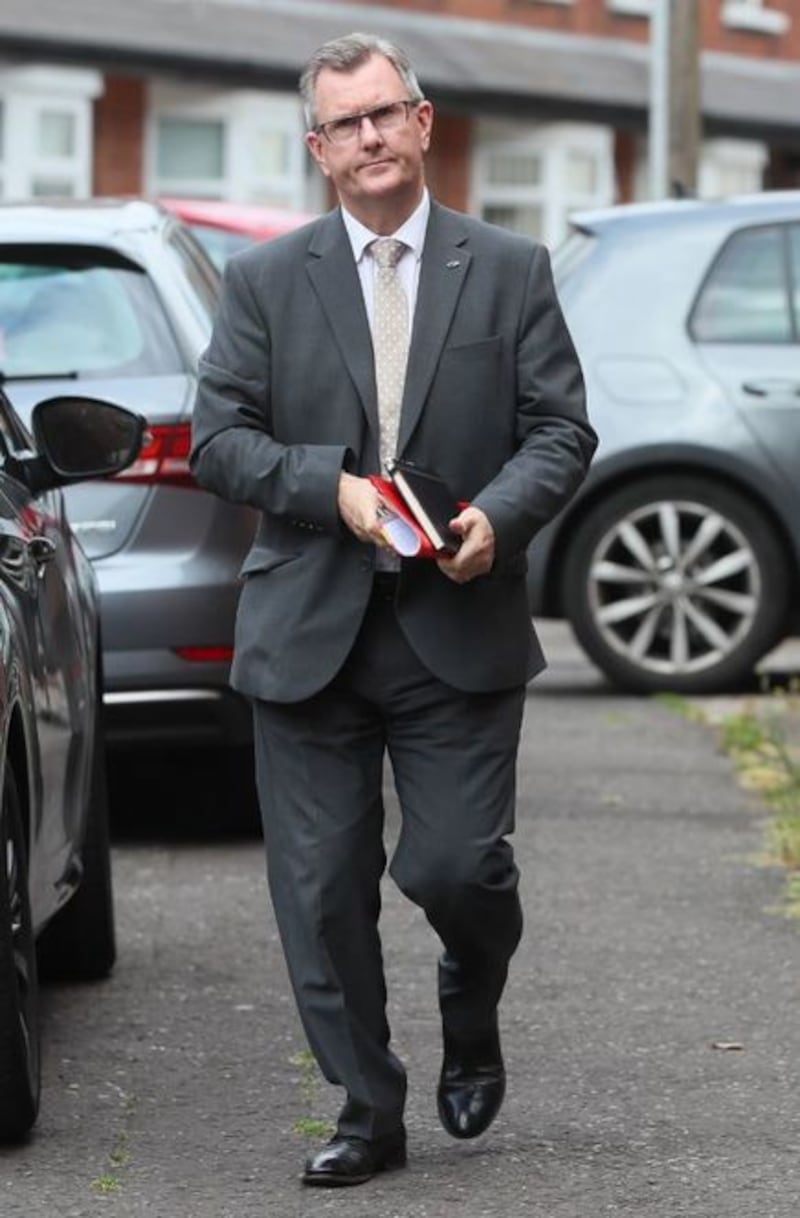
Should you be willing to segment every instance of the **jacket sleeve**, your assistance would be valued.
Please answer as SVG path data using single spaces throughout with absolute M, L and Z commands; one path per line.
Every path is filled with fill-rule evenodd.
M 516 451 L 487 486 L 474 498 L 474 504 L 485 512 L 495 531 L 497 557 L 501 560 L 525 549 L 536 533 L 564 507 L 585 477 L 598 440 L 586 414 L 585 388 L 581 368 L 555 292 L 548 253 L 543 246 L 535 246 L 531 257 L 516 337 L 517 406 L 516 411 Z
M 190 466 L 199 484 L 229 501 L 246 504 L 269 514 L 311 524 L 325 531 L 337 531 L 340 525 L 337 503 L 338 484 L 347 451 L 345 446 L 279 443 L 271 433 L 271 340 L 268 320 L 247 279 L 247 266 L 237 257 L 227 263 L 223 278 L 220 307 L 208 349 L 200 361 L 198 389 L 194 411 Z

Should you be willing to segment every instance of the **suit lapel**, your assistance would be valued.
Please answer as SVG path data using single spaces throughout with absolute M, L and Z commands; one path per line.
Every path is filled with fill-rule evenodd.
M 377 397 L 375 383 L 373 350 L 363 296 L 349 239 L 338 209 L 324 218 L 309 247 L 308 274 L 326 315 L 342 357 L 360 398 L 377 446 L 378 432 Z
M 402 455 L 418 421 L 470 266 L 471 256 L 465 246 L 467 239 L 466 230 L 458 215 L 432 203 L 423 253 L 404 393 L 398 441 L 398 454 Z

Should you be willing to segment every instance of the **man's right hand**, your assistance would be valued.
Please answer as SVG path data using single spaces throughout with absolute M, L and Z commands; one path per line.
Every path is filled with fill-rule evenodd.
M 341 472 L 338 489 L 338 509 L 343 522 L 359 540 L 385 546 L 386 543 L 380 532 L 379 508 L 382 501 L 378 491 L 369 479 Z

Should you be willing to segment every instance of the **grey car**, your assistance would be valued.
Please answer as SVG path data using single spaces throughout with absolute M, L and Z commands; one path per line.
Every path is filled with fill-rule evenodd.
M 218 288 L 218 273 L 192 236 L 173 215 L 142 201 L 0 206 L 0 371 L 16 408 L 27 419 L 37 398 L 76 389 L 129 407 L 147 417 L 149 434 L 139 460 L 119 478 L 69 488 L 66 495 L 69 519 L 94 567 L 101 592 L 108 729 L 113 741 L 246 744 L 251 733 L 249 709 L 228 687 L 239 566 L 253 535 L 251 511 L 227 505 L 197 488 L 187 464 L 197 361 L 208 340 Z
M 759 659 L 781 638 L 800 629 L 800 193 L 770 193 L 715 204 L 686 200 L 609 209 L 575 216 L 572 233 L 553 261 L 560 297 L 587 376 L 590 415 L 601 439 L 590 477 L 573 503 L 536 541 L 530 552 L 529 586 L 535 615 L 567 617 L 588 654 L 613 682 L 633 690 L 718 691 L 748 682 Z
M 143 420 L 109 403 L 92 402 L 76 396 L 49 399 L 33 411 L 33 442 L 0 389 L 0 1141 L 19 1139 L 31 1128 L 39 1107 L 40 1065 L 37 1003 L 39 974 L 73 981 L 103 978 L 115 963 L 115 940 L 108 834 L 102 702 L 102 668 L 97 590 L 92 568 L 66 521 L 60 485 L 75 478 L 118 471 L 134 458 L 142 435 Z

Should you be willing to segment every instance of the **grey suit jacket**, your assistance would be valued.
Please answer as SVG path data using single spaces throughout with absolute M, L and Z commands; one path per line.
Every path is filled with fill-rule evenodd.
M 298 701 L 323 688 L 337 673 L 353 644 L 370 595 L 375 548 L 361 543 L 342 525 L 336 507 L 340 470 L 363 475 L 378 470 L 378 422 L 371 338 L 357 271 L 338 209 L 298 231 L 235 256 L 226 269 L 220 312 L 204 359 L 194 416 L 192 467 L 200 484 L 231 501 L 249 504 L 262 512 L 254 544 L 243 565 L 231 683 L 242 692 L 265 700 Z M 569 499 L 585 475 L 597 438 L 587 420 L 581 370 L 555 296 L 546 250 L 525 239 L 433 204 L 424 247 L 400 427 L 398 454 L 443 475 L 458 499 L 470 500 L 485 511 L 496 532 L 496 559 L 492 573 L 458 586 L 427 560 L 403 561 L 398 601 L 398 619 L 414 651 L 436 676 L 460 690 L 486 691 L 521 685 L 544 665 L 531 623 L 525 581 L 527 544 Z

